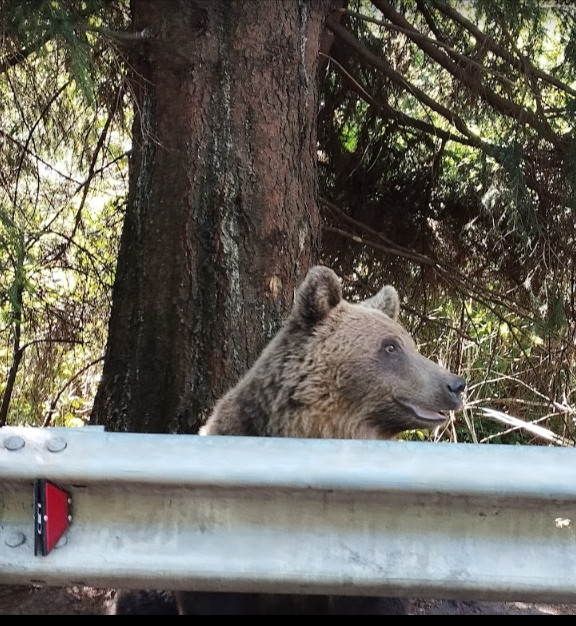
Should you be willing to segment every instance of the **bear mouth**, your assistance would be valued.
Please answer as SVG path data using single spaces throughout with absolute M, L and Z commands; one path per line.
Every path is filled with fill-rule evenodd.
M 400 405 L 411 413 L 415 417 L 421 421 L 433 423 L 443 423 L 448 419 L 448 415 L 441 411 L 435 411 L 401 399 L 396 398 L 396 400 Z

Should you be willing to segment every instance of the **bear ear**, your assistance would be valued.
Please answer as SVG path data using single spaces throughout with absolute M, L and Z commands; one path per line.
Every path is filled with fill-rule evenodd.
M 340 282 L 336 274 L 328 267 L 316 266 L 310 269 L 304 281 L 297 292 L 292 313 L 292 317 L 314 324 L 323 319 L 342 299 L 342 294 Z
M 369 299 L 358 304 L 364 307 L 377 309 L 383 312 L 394 321 L 396 321 L 398 317 L 400 308 L 399 297 L 395 288 L 389 285 L 382 288 L 376 295 Z

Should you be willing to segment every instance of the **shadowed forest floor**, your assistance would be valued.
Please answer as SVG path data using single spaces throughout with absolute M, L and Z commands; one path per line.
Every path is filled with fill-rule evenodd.
M 115 590 L 105 590 L 86 587 L 69 587 L 65 588 L 16 586 L 0 586 L 0 615 L 90 615 L 107 614 L 115 596 Z M 536 604 L 520 602 L 498 603 L 439 600 L 408 600 L 407 609 L 409 615 L 576 615 L 576 604 Z

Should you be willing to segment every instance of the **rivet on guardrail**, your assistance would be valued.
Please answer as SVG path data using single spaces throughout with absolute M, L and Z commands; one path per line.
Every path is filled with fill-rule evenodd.
M 4 441 L 4 446 L 7 450 L 11 451 L 15 451 L 25 446 L 25 442 L 23 438 L 18 435 L 7 437 Z
M 23 544 L 26 540 L 25 535 L 21 532 L 16 531 L 8 533 L 8 534 L 4 540 L 5 545 L 9 547 L 17 547 Z
M 61 437 L 54 437 L 49 440 L 46 445 L 47 449 L 51 452 L 55 453 L 64 450 L 67 446 L 66 441 Z

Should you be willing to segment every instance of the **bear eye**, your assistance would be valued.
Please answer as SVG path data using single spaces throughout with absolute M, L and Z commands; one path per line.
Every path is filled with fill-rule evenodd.
M 393 340 L 385 340 L 382 345 L 382 349 L 388 354 L 392 354 L 397 353 L 401 350 L 400 349 L 397 343 Z

